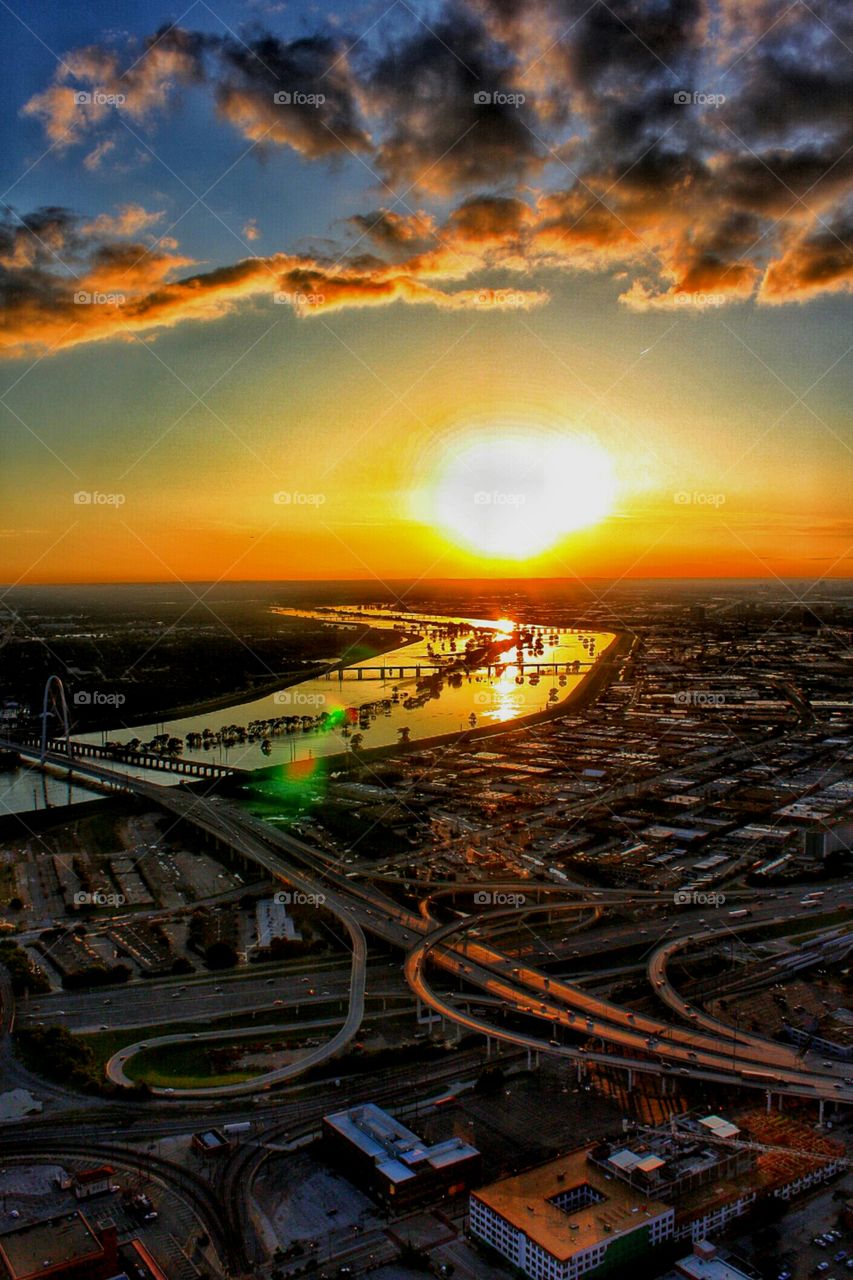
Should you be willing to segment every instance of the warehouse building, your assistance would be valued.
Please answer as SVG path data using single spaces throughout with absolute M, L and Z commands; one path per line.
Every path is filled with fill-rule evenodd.
M 33 1280 L 37 1277 L 47 1277 L 51 1280 L 109 1280 L 119 1272 L 117 1229 L 113 1222 L 107 1219 L 93 1227 L 81 1211 L 77 1211 L 19 1227 L 0 1236 L 0 1255 L 8 1280 Z
M 371 1103 L 326 1116 L 323 1120 L 324 1144 L 328 1158 L 350 1178 L 386 1204 L 410 1204 L 439 1194 L 456 1195 L 467 1189 L 479 1172 L 480 1152 L 461 1138 L 454 1137 L 429 1145 L 392 1116 Z

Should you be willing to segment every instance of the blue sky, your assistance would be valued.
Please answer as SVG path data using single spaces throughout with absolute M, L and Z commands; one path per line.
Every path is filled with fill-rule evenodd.
M 4 575 L 41 578 L 272 575 L 285 557 L 293 576 L 427 571 L 440 551 L 445 571 L 473 568 L 437 529 L 425 527 L 419 493 L 457 441 L 489 421 L 518 421 L 521 430 L 582 432 L 607 451 L 619 476 L 620 502 L 596 540 L 564 548 L 574 570 L 617 573 L 671 567 L 672 572 L 849 571 L 849 346 L 851 120 L 850 11 L 833 0 L 793 11 L 776 0 L 585 4 L 572 0 L 456 0 L 443 4 L 204 4 L 178 11 L 127 2 L 110 5 L 108 23 L 88 5 L 35 3 L 3 14 L 4 200 L 3 330 Z M 128 488 L 124 529 L 68 509 L 70 486 Z M 283 476 L 329 494 L 321 522 L 264 508 Z M 729 505 L 668 530 L 672 491 L 723 485 Z M 273 104 L 274 89 L 325 96 L 319 107 Z M 125 97 L 98 107 L 70 102 L 76 92 Z

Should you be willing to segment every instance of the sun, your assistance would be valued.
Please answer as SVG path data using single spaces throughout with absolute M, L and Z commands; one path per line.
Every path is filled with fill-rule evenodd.
M 440 463 L 432 495 L 433 518 L 448 537 L 483 556 L 525 560 L 548 550 L 568 534 L 598 522 L 612 510 L 617 487 L 610 457 L 594 439 L 531 429 L 479 439 L 455 450 Z

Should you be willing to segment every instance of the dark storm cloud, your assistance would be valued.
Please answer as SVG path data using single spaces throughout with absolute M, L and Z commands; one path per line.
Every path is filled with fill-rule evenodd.
M 195 85 L 210 95 L 217 117 L 266 150 L 288 148 L 310 161 L 356 153 L 374 176 L 382 207 L 346 218 L 350 247 L 279 253 L 188 276 L 190 262 L 171 240 L 146 246 L 143 235 L 160 216 L 133 205 L 83 224 L 66 210 L 48 209 L 0 229 L 0 259 L 13 312 L 6 329 L 6 346 L 76 342 L 222 314 L 243 299 L 266 292 L 272 279 L 285 291 L 322 297 L 310 310 L 297 301 L 297 314 L 402 301 L 455 310 L 477 305 L 481 273 L 501 269 L 523 284 L 522 305 L 539 305 L 548 295 L 528 285 L 533 272 L 605 271 L 625 281 L 620 299 L 633 309 L 747 300 L 775 305 L 851 288 L 850 243 L 853 172 L 853 10 L 847 1 L 724 0 L 448 0 L 441 12 L 418 12 L 362 41 L 331 28 L 288 42 L 265 30 L 213 36 L 166 26 L 123 62 L 113 48 L 88 47 L 67 53 L 53 83 L 25 104 L 24 112 L 41 119 L 56 151 L 93 138 L 104 157 L 114 112 L 94 101 L 81 110 L 74 99 L 81 87 L 123 95 L 131 120 L 153 123 Z M 118 314 L 69 310 L 69 257 L 91 287 L 126 286 L 132 301 Z
M 387 125 L 377 150 L 378 164 L 392 185 L 400 183 L 423 190 L 444 193 L 471 186 L 496 185 L 525 177 L 540 167 L 544 148 L 536 138 L 537 119 L 515 79 L 515 59 L 507 48 L 496 43 L 478 20 L 458 4 L 432 27 L 422 27 L 382 56 L 367 77 L 367 93 L 371 108 Z
M 794 301 L 804 301 L 818 294 L 850 290 L 853 285 L 853 217 L 848 217 L 831 224 L 821 225 L 815 230 L 793 240 L 782 255 L 771 264 L 763 281 L 760 296 L 762 301 L 776 304 Z
M 426 214 L 407 215 L 388 209 L 380 209 L 370 213 L 354 215 L 347 221 L 359 235 L 359 240 L 367 239 L 389 254 L 409 253 L 414 249 L 424 249 L 434 241 L 435 220 Z
M 251 139 L 290 147 L 308 157 L 320 157 L 347 150 L 362 151 L 370 144 L 356 107 L 356 84 L 347 60 L 345 48 L 339 39 L 317 36 L 284 43 L 272 35 L 263 35 L 247 43 L 227 39 L 219 46 L 219 66 L 215 94 L 219 113 Z
M 460 239 L 484 242 L 518 235 L 533 219 L 532 210 L 522 201 L 515 198 L 488 196 L 471 197 L 452 212 L 448 221 L 448 229 L 454 232 Z

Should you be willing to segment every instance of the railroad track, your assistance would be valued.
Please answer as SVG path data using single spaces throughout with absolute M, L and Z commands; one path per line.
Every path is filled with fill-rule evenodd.
M 159 1156 L 150 1155 L 119 1144 L 97 1143 L 56 1135 L 52 1138 L 30 1138 L 24 1152 L 0 1135 L 0 1157 L 5 1161 L 31 1161 L 34 1155 L 41 1154 L 53 1159 L 65 1156 L 90 1160 L 96 1159 L 119 1167 L 144 1172 L 164 1185 L 190 1205 L 231 1273 L 239 1274 L 248 1269 L 246 1251 L 240 1238 L 232 1233 L 227 1214 L 216 1190 L 200 1176 Z
M 266 1259 L 255 1231 L 250 1208 L 251 1188 L 262 1164 L 275 1153 L 268 1145 L 285 1139 L 290 1141 L 320 1132 L 321 1118 L 331 1110 L 327 1097 L 311 1103 L 294 1102 L 287 1105 L 287 1113 L 254 1134 L 251 1140 L 240 1145 L 220 1167 L 216 1185 L 225 1210 L 228 1234 L 242 1240 L 251 1264 L 257 1266 Z M 434 1071 L 416 1081 L 370 1077 L 364 1083 L 346 1091 L 335 1105 L 340 1109 L 368 1101 L 387 1105 L 411 1098 L 412 1090 L 428 1091 L 471 1076 L 485 1065 L 486 1060 L 480 1049 L 454 1055 L 452 1062 L 439 1064 Z M 507 1064 L 524 1056 L 521 1051 L 491 1056 L 490 1064 Z

